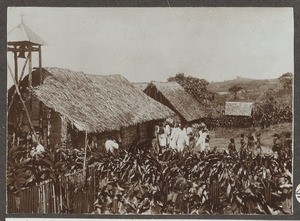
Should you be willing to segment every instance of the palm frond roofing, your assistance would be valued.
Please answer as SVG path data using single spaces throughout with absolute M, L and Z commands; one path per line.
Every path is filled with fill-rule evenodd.
M 249 102 L 226 102 L 225 107 L 225 115 L 232 116 L 252 116 L 253 103 Z
M 199 101 L 190 94 L 180 85 L 176 82 L 156 82 L 154 81 L 149 84 L 147 88 L 152 86 L 153 85 L 157 90 L 163 94 L 165 98 L 169 101 L 175 110 L 188 122 L 200 119 L 201 118 L 205 117 L 205 113 L 203 105 L 199 103 Z
M 44 68 L 44 73 L 46 70 L 46 77 L 43 84 L 33 89 L 34 95 L 46 105 L 59 113 L 80 130 L 90 132 L 100 132 L 118 130 L 122 127 L 127 127 L 138 123 L 161 119 L 174 115 L 173 111 L 148 96 L 134 86 L 125 78 L 120 75 L 91 75 L 58 68 Z

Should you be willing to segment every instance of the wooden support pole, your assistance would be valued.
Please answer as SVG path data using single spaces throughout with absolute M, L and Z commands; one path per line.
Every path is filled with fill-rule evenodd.
M 41 86 L 42 82 L 42 57 L 41 46 L 40 44 L 38 49 L 39 51 L 38 50 L 39 56 L 39 67 L 40 81 L 41 82 L 39 82 Z
M 31 90 L 32 86 L 32 59 L 31 46 L 29 46 L 29 50 L 28 54 L 29 58 L 29 75 L 28 77 L 29 85 L 28 85 Z M 29 110 L 30 110 L 29 115 L 31 118 L 32 104 L 32 98 L 31 91 L 29 91 Z
M 24 64 L 21 74 L 18 81 L 17 82 L 18 88 L 25 72 L 25 69 L 27 65 L 28 59 L 29 61 L 29 56 L 27 56 L 27 57 Z M 15 90 L 10 102 L 7 113 L 9 113 L 11 107 L 16 93 L 16 90 Z
M 14 78 L 17 83 L 18 83 L 18 60 L 17 53 L 15 50 L 14 55 L 14 64 L 15 72 L 15 76 L 14 77 L 16 78 Z M 17 49 L 15 45 L 14 47 L 16 49 Z
M 29 88 L 33 87 L 32 86 L 32 57 L 31 48 L 30 48 L 28 53 L 29 61 L 29 71 L 28 69 L 29 73 Z
M 30 117 L 28 110 L 24 101 L 21 94 L 14 77 L 11 69 L 9 65 L 10 64 L 6 64 L 8 65 L 8 68 L 12 78 L 13 78 L 14 84 L 17 92 L 19 96 L 21 102 L 24 107 L 29 123 L 34 136 L 36 140 L 37 141 L 39 140 L 36 138 L 38 138 L 35 132 L 35 130 Z
M 42 82 L 42 57 L 41 50 L 41 46 L 40 44 L 38 48 L 39 62 L 39 83 L 41 86 Z M 43 102 L 39 101 L 39 125 L 41 129 L 43 126 L 43 112 L 42 103 Z
M 84 155 L 83 170 L 84 180 L 86 180 L 86 164 L 87 162 L 86 163 L 87 159 L 87 149 L 88 143 L 87 145 L 88 141 L 87 136 L 88 135 L 86 131 L 85 134 L 85 146 Z

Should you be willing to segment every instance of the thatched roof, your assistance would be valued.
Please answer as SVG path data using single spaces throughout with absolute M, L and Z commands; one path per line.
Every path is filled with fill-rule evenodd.
M 252 116 L 253 103 L 249 102 L 226 102 L 225 109 L 225 115 L 234 116 Z
M 197 101 L 192 95 L 185 91 L 185 90 L 182 86 L 175 82 L 152 82 L 146 87 L 145 92 L 152 87 L 155 87 L 170 103 L 173 107 L 173 110 L 183 117 L 187 122 L 193 121 L 205 117 L 204 106 Z
M 90 75 L 80 72 L 76 72 L 64 69 L 54 68 L 44 68 L 44 74 L 47 75 L 42 85 L 34 88 L 33 94 L 47 106 L 53 109 L 65 117 L 81 131 L 94 132 L 100 132 L 118 130 L 122 127 L 134 125 L 138 123 L 161 119 L 174 115 L 170 109 L 149 97 L 130 83 L 127 79 L 119 75 Z
M 148 85 L 150 83 L 141 82 L 137 82 L 139 83 L 132 83 L 132 84 L 142 91 L 144 91 Z

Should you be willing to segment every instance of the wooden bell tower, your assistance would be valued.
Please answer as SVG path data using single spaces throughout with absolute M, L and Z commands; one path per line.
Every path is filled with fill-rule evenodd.
M 8 69 L 13 80 L 15 88 L 14 92 L 11 99 L 7 110 L 7 114 L 8 114 L 14 101 L 14 98 L 17 93 L 21 102 L 26 113 L 32 132 L 35 134 L 34 126 L 31 119 L 32 104 L 32 99 L 31 92 L 29 92 L 29 104 L 24 101 L 23 97 L 20 91 L 20 84 L 26 72 L 27 74 L 26 68 L 28 65 L 28 88 L 31 88 L 33 86 L 32 71 L 32 57 L 33 53 L 37 53 L 38 55 L 39 83 L 40 85 L 42 82 L 42 54 L 41 47 L 45 45 L 45 41 L 41 38 L 24 23 L 23 18 L 24 14 L 21 14 L 21 20 L 20 24 L 7 33 L 7 53 L 13 53 L 14 67 L 14 72 L 9 63 L 7 63 Z M 19 62 L 22 59 L 26 59 L 21 71 L 19 68 Z
M 23 21 L 23 13 L 21 16 L 21 23 L 10 31 L 8 33 L 7 38 L 8 52 L 12 52 L 14 55 L 14 80 L 17 84 L 22 78 L 27 64 L 28 62 L 29 85 L 30 88 L 32 85 L 32 74 L 31 76 L 32 68 L 32 53 L 38 53 L 39 61 L 39 67 L 40 73 L 42 70 L 42 59 L 41 46 L 45 45 L 45 41 L 32 31 Z M 19 78 L 18 59 L 26 59 L 23 68 L 22 72 Z

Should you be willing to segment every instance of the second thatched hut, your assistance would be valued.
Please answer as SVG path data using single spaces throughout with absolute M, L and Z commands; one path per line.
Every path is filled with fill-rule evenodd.
M 176 113 L 175 120 L 180 122 L 184 124 L 189 123 L 195 122 L 205 118 L 204 106 L 201 104 L 179 84 L 175 82 L 158 82 L 152 81 L 154 82 L 150 82 L 144 91 L 144 93 L 168 107 Z

